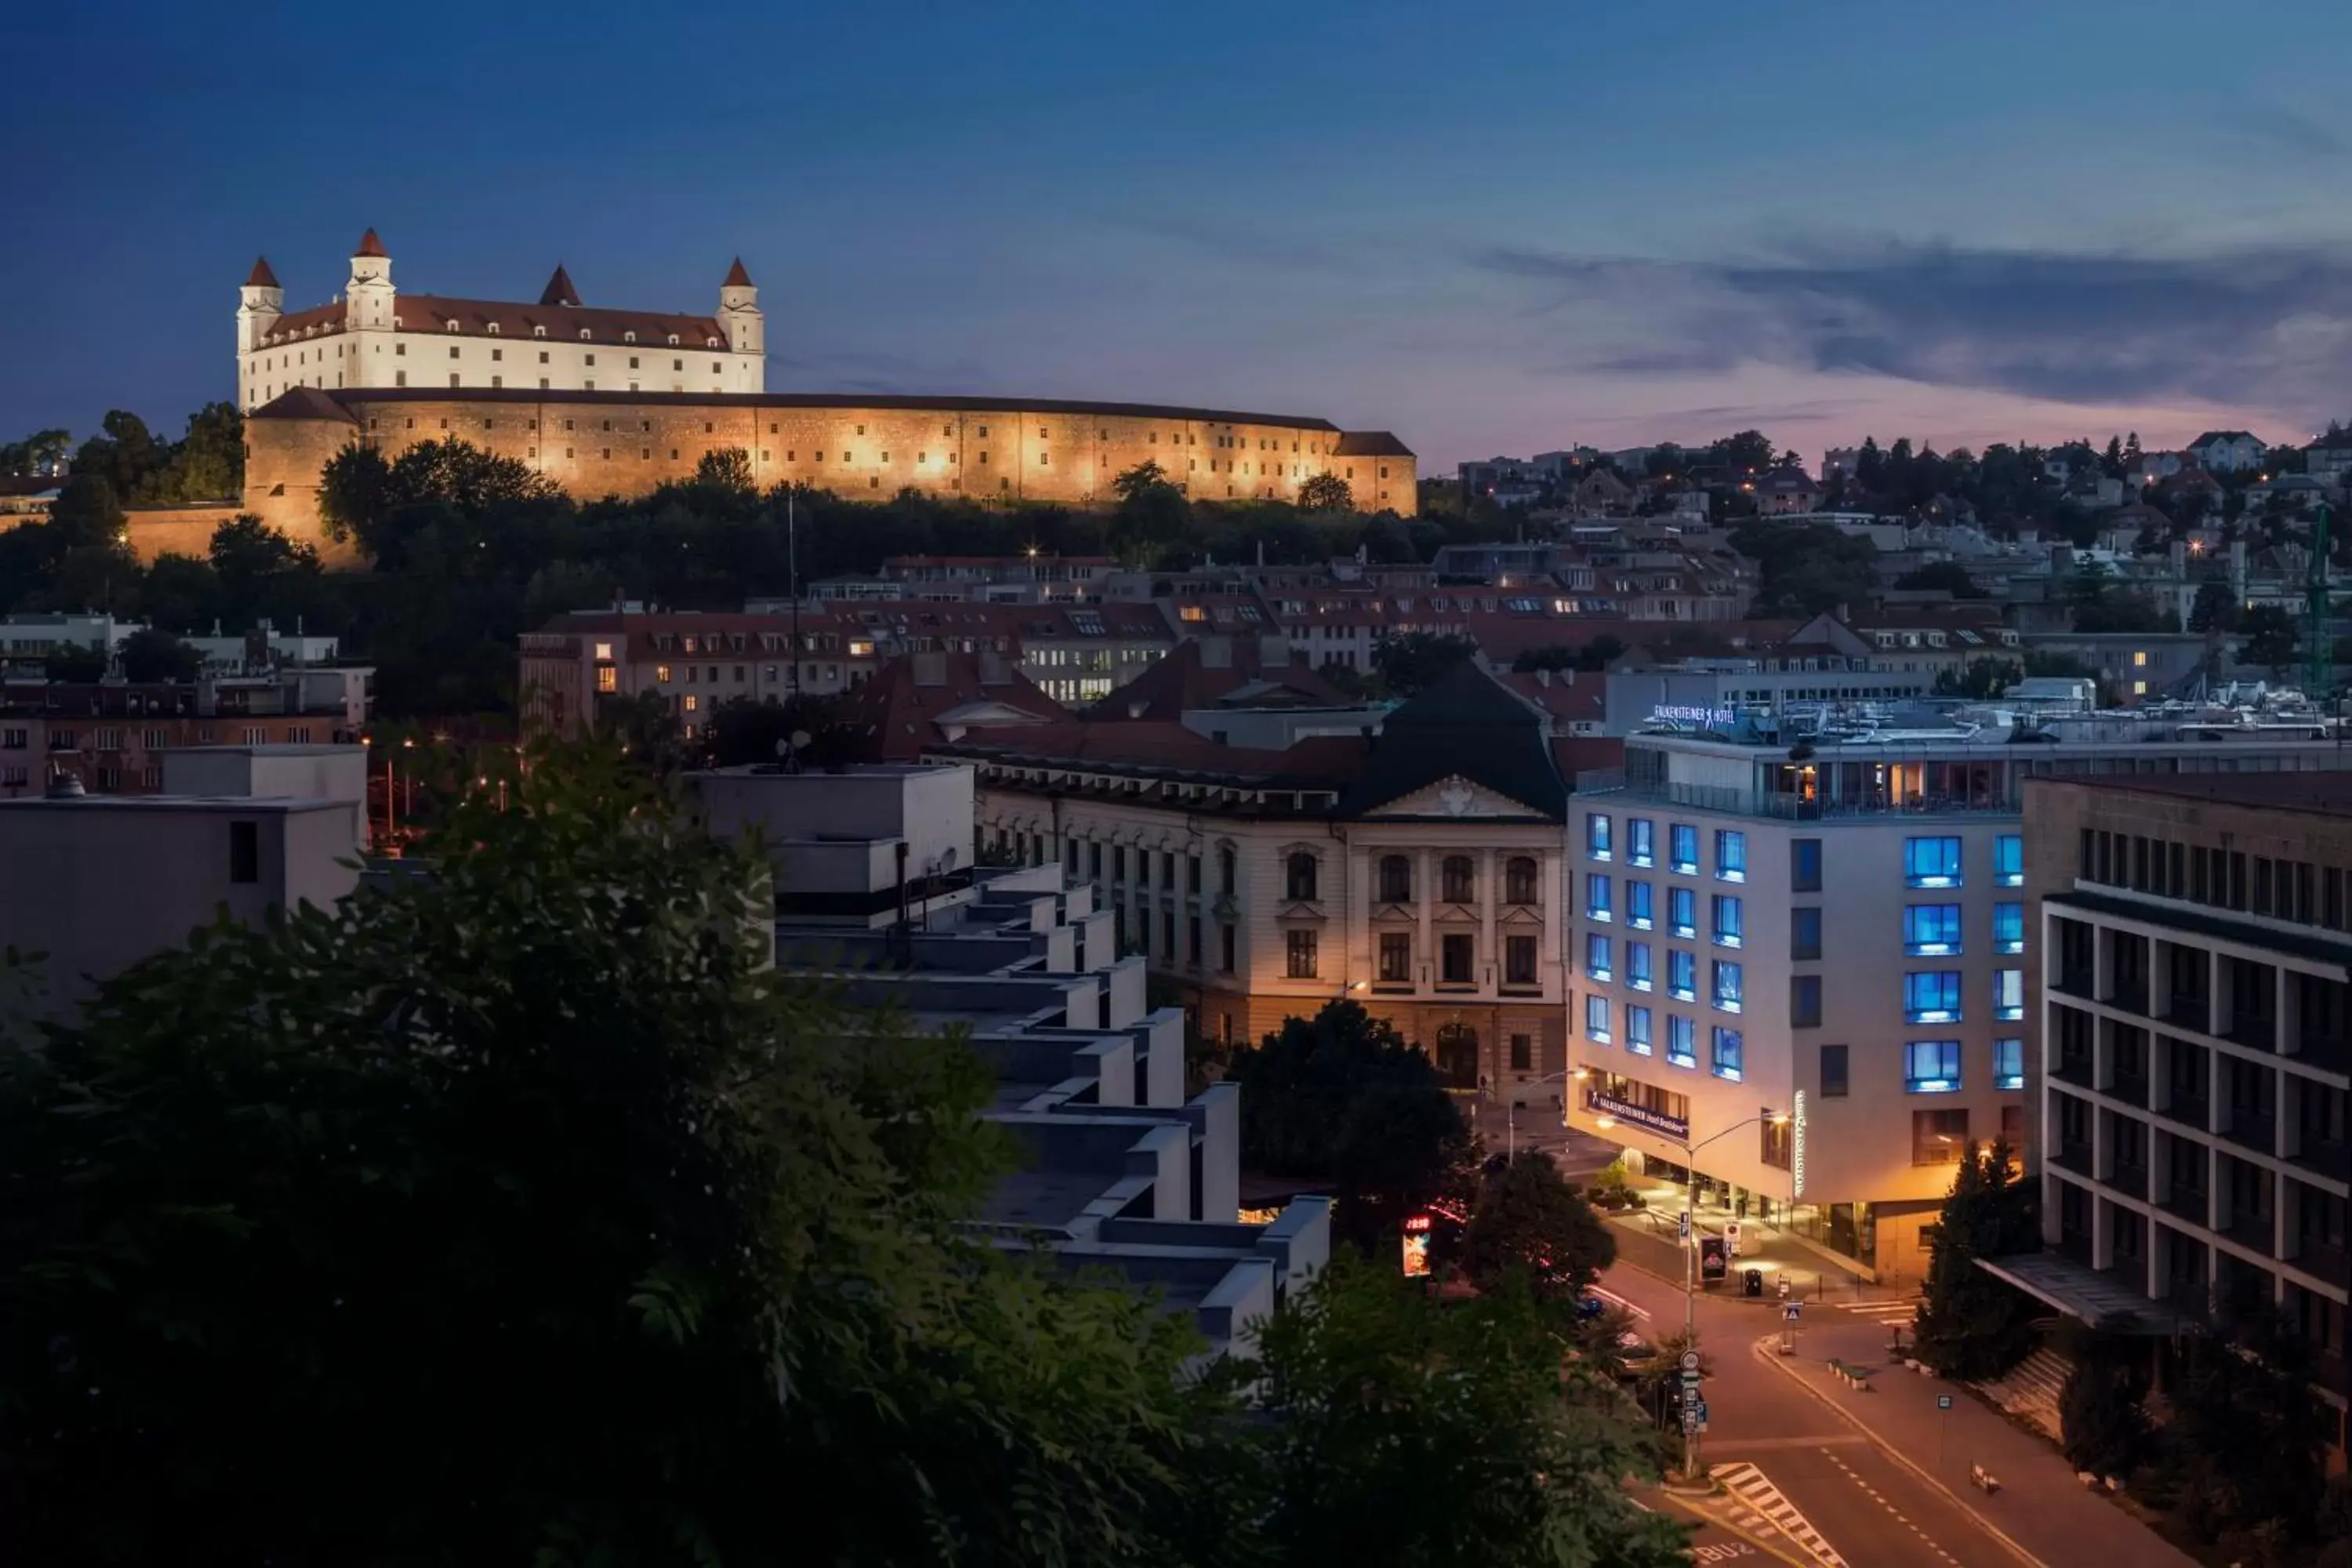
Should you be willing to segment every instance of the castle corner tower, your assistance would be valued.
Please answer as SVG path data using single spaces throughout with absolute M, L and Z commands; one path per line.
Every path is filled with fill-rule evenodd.
M 721 285 L 719 318 L 728 330 L 730 348 L 736 353 L 757 356 L 759 385 L 752 390 L 764 390 L 764 317 L 757 303 L 758 291 L 740 258 L 735 258 Z
M 394 331 L 394 291 L 391 278 L 391 261 L 375 231 L 370 227 L 363 235 L 351 259 L 351 272 L 346 287 L 346 331 Z

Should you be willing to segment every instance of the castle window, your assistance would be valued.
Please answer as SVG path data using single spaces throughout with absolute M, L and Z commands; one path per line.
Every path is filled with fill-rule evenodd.
M 866 428 L 864 424 L 860 424 L 856 426 L 856 435 L 862 437 L 866 433 Z
M 539 363 L 545 364 L 550 363 L 550 354 L 545 351 L 540 351 L 538 357 Z
M 679 450 L 676 448 L 671 448 L 669 454 L 669 458 L 672 462 L 677 461 L 679 457 Z
M 592 353 L 583 356 L 585 364 L 592 367 L 596 363 L 595 357 Z
M 887 449 L 880 452 L 879 457 L 880 461 L 887 464 L 889 460 L 889 454 Z
M 639 360 L 638 356 L 629 356 L 628 363 L 629 369 L 635 369 L 639 368 Z
M 575 427 L 573 419 L 568 418 L 563 421 L 563 428 L 568 432 L 572 431 Z
M 586 328 L 582 328 L 579 334 L 581 341 L 589 341 L 591 337 L 591 333 L 590 330 Z
M 404 427 L 413 430 L 415 427 L 415 421 L 414 417 L 409 417 L 404 422 Z
M 461 384 L 461 378 L 457 373 L 450 373 L 449 384 L 452 388 L 458 388 Z
M 611 448 L 603 448 L 601 451 L 601 457 L 605 460 L 609 460 L 611 457 Z
M 446 418 L 442 418 L 439 423 L 439 427 L 445 431 L 448 429 L 448 422 Z
M 583 381 L 583 389 L 590 391 L 595 390 L 595 382 L 592 377 Z
M 483 421 L 483 427 L 486 432 L 494 429 L 494 420 L 490 418 L 485 418 Z
M 673 359 L 673 373 L 682 373 L 683 365 L 682 359 Z M 675 337 L 671 341 L 675 342 Z
M 458 359 L 461 354 L 461 349 L 454 344 L 449 350 L 449 357 L 453 360 Z
M 1039 438 L 1042 440 L 1049 439 L 1048 432 L 1045 426 L 1039 426 Z
M 919 466 L 927 463 L 928 459 L 928 455 L 927 451 L 919 451 L 917 461 Z
M 715 337 L 706 338 L 706 346 L 714 349 L 722 346 L 721 340 Z M 718 368 L 714 363 L 714 370 Z
M 495 348 L 491 352 L 491 358 L 494 363 L 502 362 L 502 349 Z
M 984 466 L 988 464 L 989 460 L 989 454 L 984 451 L 979 454 L 979 463 Z
M 942 437 L 951 438 L 953 435 L 953 428 L 952 424 L 943 425 Z
M 878 477 L 869 477 L 869 489 L 878 489 Z
M 610 419 L 607 419 L 603 422 L 603 429 L 606 432 L 610 432 L 612 428 L 612 423 Z
M 678 346 L 680 340 L 678 335 L 675 333 L 667 334 L 667 342 L 669 346 Z
M 495 389 L 503 387 L 502 376 L 493 374 L 491 381 L 491 386 Z
M 624 340 L 625 343 L 635 343 L 636 340 L 636 333 L 633 331 L 628 331 L 624 332 Z
M 459 322 L 455 320 L 448 320 L 446 324 L 446 330 L 454 333 L 459 330 Z
M 544 325 L 535 325 L 533 329 L 534 338 L 544 339 L 546 335 L 546 329 Z M 542 353 L 542 362 L 545 357 Z
M 405 343 L 395 343 L 395 353 L 396 357 L 404 357 L 405 353 Z
M 537 418 L 531 418 L 527 421 L 527 429 L 532 432 L 536 432 L 538 428 Z
M 535 460 L 537 457 L 537 449 L 536 446 L 532 446 L 528 448 L 528 457 Z
M 713 423 L 706 422 L 705 428 L 706 434 L 711 434 L 714 430 Z
M 1042 451 L 1038 454 L 1040 466 L 1049 466 L 1050 458 L 1048 453 Z
M 771 428 L 771 432 L 772 436 L 779 433 L 777 425 L 772 422 Z
M 573 458 L 575 455 L 574 447 L 567 447 L 564 450 L 564 457 L 568 459 Z
M 378 428 L 378 419 L 374 416 L 371 416 L 369 420 L 369 429 L 373 431 Z
M 486 331 L 490 335 L 498 335 L 500 330 L 499 324 L 494 321 L 486 324 Z
M 824 454 L 821 449 L 814 453 L 814 461 L 821 464 L 824 460 Z
M 649 420 L 646 420 L 641 423 L 641 430 L 645 432 L 650 432 L 651 425 Z
M 760 460 L 763 463 L 770 461 L 771 458 L 770 450 L 762 447 L 760 451 Z
M 986 438 L 989 434 L 989 429 L 987 426 L 983 425 L 978 427 L 978 434 L 981 438 Z

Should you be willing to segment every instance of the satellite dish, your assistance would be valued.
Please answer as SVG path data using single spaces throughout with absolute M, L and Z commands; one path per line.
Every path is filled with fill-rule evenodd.
M 942 872 L 952 871 L 958 857 L 958 851 L 950 847 L 943 852 L 940 858 L 940 868 Z
M 812 737 L 809 732 L 803 730 L 795 730 L 790 738 L 790 744 L 794 748 L 804 748 L 811 742 Z
M 791 753 L 793 747 L 789 740 L 779 739 L 774 744 L 774 752 L 779 758 L 788 757 Z

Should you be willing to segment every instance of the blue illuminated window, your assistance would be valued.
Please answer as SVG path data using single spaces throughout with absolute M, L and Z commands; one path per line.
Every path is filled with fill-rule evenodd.
M 1612 881 L 1608 874 L 1588 873 L 1586 879 L 1586 915 L 1591 919 L 1607 922 L 1612 920 Z
M 1698 829 L 1692 825 L 1670 824 L 1670 869 L 1679 873 L 1696 875 L 1698 869 Z
M 1907 1023 L 1945 1023 L 1958 1021 L 1961 1016 L 1962 974 L 1958 972 L 1912 972 L 1903 976 L 1904 1010 Z
M 1690 952 L 1669 948 L 1668 952 L 1668 994 L 1678 1000 L 1692 1001 L 1696 999 L 1696 958 Z
M 1736 830 L 1717 830 L 1715 835 L 1716 876 L 1718 880 L 1745 882 L 1747 874 L 1746 840 L 1744 832 Z
M 1653 929 L 1653 904 L 1654 884 L 1648 880 L 1628 879 L 1626 885 L 1626 923 L 1633 929 L 1646 931 Z
M 1711 1068 L 1712 1075 L 1732 1081 L 1739 1081 L 1742 1076 L 1744 1040 L 1741 1031 L 1717 1026 L 1712 1031 Z
M 1610 1026 L 1610 1005 L 1607 997 L 1589 994 L 1586 998 L 1585 1014 L 1585 1035 L 1588 1039 L 1600 1044 L 1612 1044 L 1612 1037 Z
M 1678 1015 L 1669 1015 L 1669 1036 L 1665 1059 L 1672 1065 L 1688 1068 L 1696 1068 L 1694 1020 Z
M 1994 949 L 1998 953 L 2020 953 L 2025 950 L 2025 938 L 2023 907 L 2021 903 L 2011 902 L 1995 904 L 1993 911 Z
M 1912 1041 L 1905 1047 L 1906 1089 L 1914 1093 L 1958 1092 L 1961 1087 L 1961 1043 L 1957 1040 Z
M 1612 978 L 1611 940 L 1606 934 L 1590 933 L 1587 940 L 1586 973 L 1590 979 L 1605 982 Z
M 1629 941 L 1626 944 L 1628 984 L 1633 989 L 1646 992 L 1653 990 L 1653 949 L 1649 942 Z
M 1685 938 L 1695 938 L 1696 934 L 1696 891 L 1688 888 L 1669 886 L 1668 928 L 1672 935 Z
M 2021 835 L 2003 835 L 1997 838 L 1995 846 L 1994 878 L 1996 885 L 2007 887 L 2021 886 L 2024 879 L 2022 862 L 2022 839 Z
M 1907 905 L 1905 913 L 1905 945 L 1906 953 L 1913 956 L 1957 956 L 1962 952 L 1962 907 L 1957 904 Z
M 1628 843 L 1627 864 L 1639 867 L 1651 867 L 1654 862 L 1654 823 L 1649 818 L 1633 817 L 1628 819 Z
M 1716 945 L 1737 949 L 1742 945 L 1744 928 L 1744 914 L 1741 898 L 1730 895 L 1717 895 L 1712 899 L 1713 939 Z
M 1996 1038 L 1993 1042 L 1993 1072 L 1995 1088 L 2000 1089 L 2019 1089 L 2024 1087 L 2023 1040 L 2018 1037 Z
M 2000 1021 L 2021 1020 L 2024 1015 L 2023 971 L 2020 969 L 2003 969 L 1994 973 L 1994 1018 Z
M 1905 866 L 1906 885 L 1916 888 L 1955 888 L 1962 885 L 1962 840 L 1956 837 L 1916 837 L 1906 839 Z
M 1650 1006 L 1629 1004 L 1624 1009 L 1625 1047 L 1631 1053 L 1647 1056 L 1653 1054 L 1653 1015 Z
M 1605 814 L 1594 813 L 1586 816 L 1587 838 L 1587 858 L 1601 861 L 1612 859 L 1612 819 Z
M 1737 1014 L 1742 1010 L 1744 982 L 1742 964 L 1727 961 L 1716 961 L 1713 964 L 1713 1005 L 1717 1009 Z

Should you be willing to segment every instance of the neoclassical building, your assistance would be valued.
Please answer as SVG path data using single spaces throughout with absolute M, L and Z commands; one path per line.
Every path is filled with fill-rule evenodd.
M 1276 752 L 1222 743 L 1176 724 L 1104 722 L 975 731 L 925 754 L 975 766 L 982 848 L 1028 863 L 1060 863 L 1067 879 L 1092 884 L 1114 920 L 1122 951 L 1142 953 L 1212 1037 L 1252 1040 L 1339 997 L 1357 1000 L 1422 1047 L 1454 1087 L 1538 1104 L 1559 1099 L 1567 1059 L 1569 943 L 1566 824 L 1576 765 L 1615 744 L 1556 737 L 1538 710 L 1480 669 L 1467 664 L 1384 720 L 1377 735 L 1313 734 Z
M 561 265 L 534 305 L 395 292 L 389 257 L 372 229 L 353 255 L 343 293 L 327 305 L 290 313 L 268 261 L 257 260 L 237 310 L 239 405 L 248 412 L 246 509 L 298 537 L 316 538 L 319 469 L 346 445 L 367 444 L 393 456 L 420 442 L 457 437 L 526 464 L 577 497 L 635 496 L 691 474 L 706 453 L 742 450 L 761 487 L 788 482 L 877 500 L 903 491 L 1018 502 L 1108 503 L 1116 475 L 1150 460 L 1195 500 L 1294 500 L 1307 479 L 1328 473 L 1346 479 L 1360 510 L 1415 511 L 1415 455 L 1388 431 L 1345 432 L 1326 419 L 1143 404 L 1024 398 L 769 393 L 764 383 L 764 321 L 756 289 L 740 259 L 724 278 L 715 314 L 666 314 L 585 306 Z

